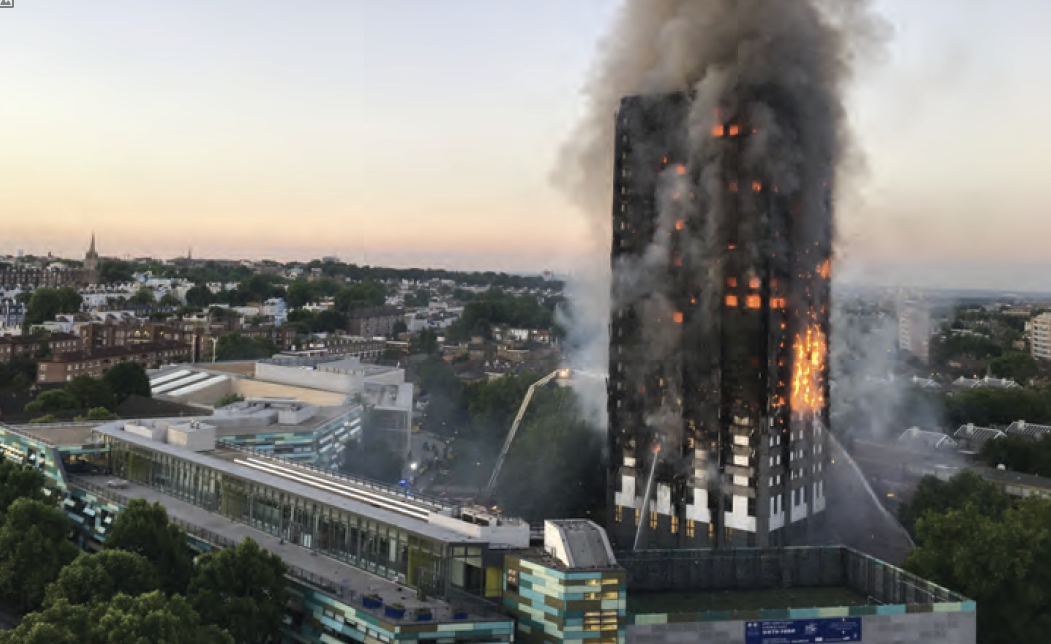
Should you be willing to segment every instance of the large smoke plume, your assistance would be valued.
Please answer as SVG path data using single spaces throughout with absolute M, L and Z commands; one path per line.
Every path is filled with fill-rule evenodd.
M 609 267 L 616 113 L 623 97 L 642 94 L 697 93 L 691 109 L 688 156 L 692 170 L 687 189 L 697 193 L 702 216 L 714 221 L 726 198 L 725 148 L 713 143 L 710 133 L 719 113 L 745 121 L 759 131 L 741 149 L 735 162 L 748 167 L 748 173 L 763 176 L 806 209 L 820 208 L 827 185 L 840 187 L 839 172 L 851 152 L 844 99 L 856 62 L 878 42 L 882 27 L 865 0 L 626 0 L 609 37 L 603 42 L 600 62 L 587 89 L 588 114 L 564 150 L 555 175 L 556 181 L 590 221 L 597 251 L 590 265 L 576 273 L 570 283 L 571 317 L 567 342 L 577 363 L 603 372 L 607 371 L 610 310 L 647 300 L 646 306 L 663 307 L 665 321 L 673 314 L 663 295 L 668 292 L 666 230 L 673 222 L 665 195 L 658 198 L 660 214 L 652 248 L 643 257 Z M 716 261 L 709 228 L 701 224 L 682 253 L 698 255 L 710 263 Z M 674 346 L 663 333 L 651 333 L 643 350 L 659 357 Z M 605 424 L 606 391 L 596 387 L 587 401 L 596 419 Z M 751 247 L 756 255 L 776 250 L 774 240 L 765 239 Z M 799 220 L 821 221 L 804 213 Z M 831 242 L 831 229 L 821 235 Z

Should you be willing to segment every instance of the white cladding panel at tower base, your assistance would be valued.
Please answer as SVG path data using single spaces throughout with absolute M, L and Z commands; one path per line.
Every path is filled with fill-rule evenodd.
M 708 493 L 707 489 L 693 488 L 693 500 L 686 505 L 686 518 L 693 521 L 707 523 L 711 523 L 711 514 L 708 505 Z
M 636 507 L 636 480 L 632 471 L 626 468 L 621 470 L 621 491 L 615 493 L 615 505 L 632 508 Z
M 669 485 L 661 483 L 657 485 L 656 504 L 655 511 L 661 514 L 670 516 L 672 514 L 671 497 L 671 490 Z

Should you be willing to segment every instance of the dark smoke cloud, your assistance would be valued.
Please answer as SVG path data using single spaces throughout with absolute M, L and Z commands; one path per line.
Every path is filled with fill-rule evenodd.
M 667 253 L 664 231 L 670 223 L 662 198 L 661 215 L 653 246 L 642 258 L 610 268 L 608 259 L 613 171 L 615 114 L 624 96 L 697 91 L 691 114 L 690 164 L 702 168 L 695 187 L 708 214 L 721 211 L 726 186 L 719 151 L 709 135 L 717 107 L 729 114 L 747 108 L 744 116 L 761 131 L 744 148 L 740 162 L 759 175 L 772 178 L 785 194 L 795 195 L 810 209 L 819 207 L 825 184 L 839 185 L 837 173 L 852 155 L 844 99 L 857 60 L 877 50 L 884 28 L 865 0 L 626 0 L 609 37 L 603 42 L 600 62 L 587 90 L 589 113 L 564 150 L 554 179 L 591 222 L 600 251 L 589 268 L 570 282 L 569 293 L 573 306 L 568 345 L 579 363 L 603 372 L 607 367 L 609 313 L 612 305 L 622 306 L 645 296 L 650 307 L 665 307 L 664 320 L 672 311 L 662 300 Z M 682 251 L 710 259 L 716 254 L 703 228 Z M 605 392 L 596 389 L 589 405 L 598 420 L 605 420 Z M 654 332 L 650 349 L 660 354 L 673 345 Z M 769 243 L 754 245 L 755 253 L 771 250 Z M 610 283 L 618 301 L 611 302 Z M 819 223 L 822 217 L 801 217 Z

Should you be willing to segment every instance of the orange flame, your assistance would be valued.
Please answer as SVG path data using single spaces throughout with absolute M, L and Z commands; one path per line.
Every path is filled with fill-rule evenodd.
M 737 296 L 733 295 L 727 295 L 726 298 L 726 307 L 738 307 L 738 300 Z
M 762 191 L 762 182 L 758 181 L 753 181 L 752 186 L 752 188 L 753 192 L 757 192 L 757 193 Z
M 800 412 L 815 411 L 825 407 L 824 388 L 827 369 L 826 364 L 828 350 L 826 338 L 822 330 L 816 326 L 810 326 L 804 335 L 797 335 L 795 341 L 795 362 L 792 386 L 792 407 L 794 411 Z
M 731 125 L 729 129 L 729 135 L 732 136 L 738 136 L 740 133 L 740 127 L 737 125 Z
M 757 277 L 751 277 L 749 283 L 749 287 L 752 289 L 759 289 L 761 286 L 761 280 Z
M 684 230 L 685 226 L 685 221 L 683 220 L 677 220 L 675 224 L 675 230 L 680 231 Z
M 727 285 L 730 287 L 736 287 L 738 283 L 736 278 L 734 277 L 728 277 L 727 280 Z
M 724 137 L 724 126 L 720 125 L 717 125 L 713 127 L 712 133 L 714 137 L 719 138 Z
M 829 279 L 831 275 L 831 271 L 830 260 L 825 260 L 825 262 L 819 266 L 817 270 L 821 277 L 825 279 Z
M 747 297 L 747 307 L 751 309 L 756 309 L 761 308 L 761 297 L 757 295 L 751 295 Z
M 681 312 L 673 312 L 673 319 L 676 324 L 682 324 L 684 320 L 684 314 Z
M 677 167 L 677 171 L 678 175 L 685 175 L 686 171 L 686 167 L 684 165 L 680 165 Z

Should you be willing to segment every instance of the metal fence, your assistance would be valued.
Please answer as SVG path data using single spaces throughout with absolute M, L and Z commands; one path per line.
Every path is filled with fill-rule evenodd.
M 37 425 L 20 425 L 16 426 L 4 425 L 0 425 L 0 429 L 6 432 L 26 439 L 38 443 L 51 447 L 58 447 L 55 443 L 38 435 L 21 431 L 15 427 L 26 428 L 35 428 L 48 427 L 44 423 Z M 61 423 L 62 426 L 71 426 L 74 424 L 65 423 Z M 97 423 L 88 423 L 94 427 Z
M 332 579 L 313 573 L 292 565 L 288 565 L 288 576 L 297 580 L 304 581 L 341 597 L 357 594 L 342 584 Z M 195 524 L 173 517 L 169 516 L 169 521 L 183 530 L 189 535 L 212 546 L 223 548 L 236 546 L 239 542 Z M 69 476 L 69 482 L 97 496 L 127 507 L 131 498 L 112 489 L 98 485 L 79 477 Z
M 638 591 L 720 591 L 790 588 L 848 588 L 864 595 L 879 603 L 897 605 L 967 602 L 966 598 L 905 571 L 846 547 L 827 546 L 771 549 L 684 550 L 680 551 L 641 551 L 617 553 L 617 560 L 629 575 L 629 588 Z
M 841 548 L 821 548 L 747 549 L 659 551 L 642 551 L 619 553 L 616 560 L 629 572 L 629 587 L 642 591 L 687 590 L 695 591 L 746 590 L 793 587 L 823 587 L 841 585 L 844 579 L 844 561 Z
M 217 445 L 250 455 L 256 458 L 271 461 L 284 466 L 302 469 L 315 472 L 329 478 L 346 482 L 360 488 L 370 489 L 383 494 L 428 506 L 433 510 L 438 511 L 449 510 L 450 506 L 437 498 L 408 492 L 404 489 L 369 479 L 349 476 L 340 472 L 315 466 L 304 462 L 290 460 L 276 455 L 217 439 Z

